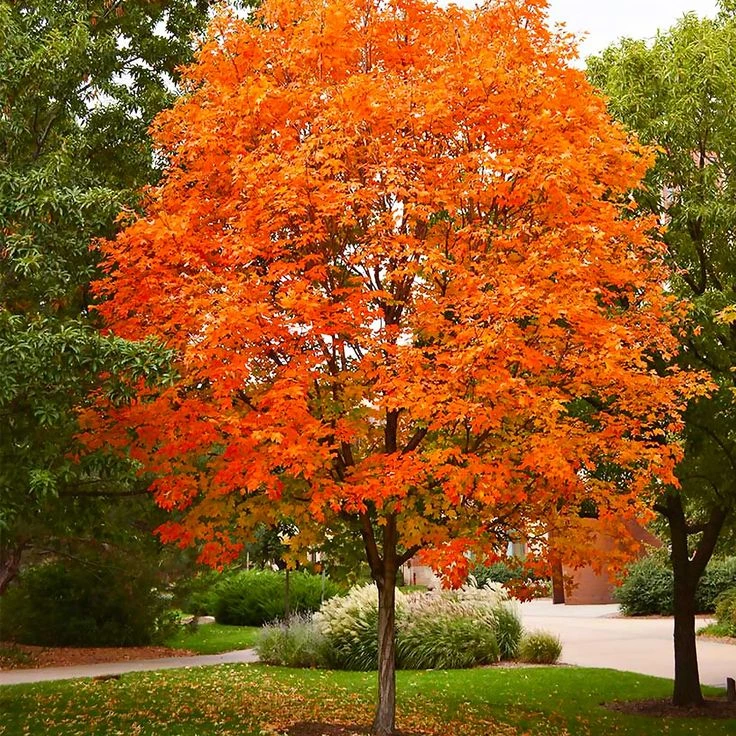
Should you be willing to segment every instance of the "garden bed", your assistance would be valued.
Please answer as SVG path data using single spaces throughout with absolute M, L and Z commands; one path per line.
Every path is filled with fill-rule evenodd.
M 184 649 L 173 649 L 161 646 L 102 648 L 49 647 L 22 645 L 0 641 L 0 670 L 58 667 L 80 665 L 189 656 L 194 652 Z

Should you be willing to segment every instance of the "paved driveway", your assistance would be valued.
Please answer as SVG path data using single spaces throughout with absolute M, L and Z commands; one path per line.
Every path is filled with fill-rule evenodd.
M 591 605 L 577 606 L 553 605 L 550 600 L 540 599 L 521 604 L 522 620 L 526 629 L 542 629 L 558 634 L 563 644 L 562 661 L 569 664 L 625 670 L 673 679 L 674 675 L 673 622 L 671 618 L 619 618 L 617 605 Z M 697 644 L 700 678 L 703 684 L 725 687 L 726 676 L 736 677 L 736 646 L 699 639 Z M 696 626 L 704 625 L 710 621 L 705 619 Z

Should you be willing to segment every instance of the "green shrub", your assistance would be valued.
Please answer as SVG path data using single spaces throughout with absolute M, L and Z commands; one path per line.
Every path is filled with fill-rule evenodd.
M 652 615 L 671 615 L 673 611 L 673 572 L 658 555 L 649 555 L 638 560 L 628 566 L 623 582 L 616 590 L 616 599 L 625 615 L 631 616 Z
M 470 573 L 476 583 L 477 587 L 483 587 L 490 583 L 496 583 L 505 584 L 512 580 L 517 580 L 521 577 L 525 576 L 521 568 L 518 564 L 503 562 L 498 562 L 490 565 L 477 565 L 472 569 Z
M 711 613 L 716 611 L 717 598 L 729 590 L 736 587 L 736 557 L 721 558 L 712 559 L 709 563 L 704 574 L 699 583 L 696 596 L 697 611 L 701 613 Z
M 334 659 L 329 643 L 310 618 L 305 616 L 296 616 L 287 622 L 268 624 L 261 629 L 255 646 L 261 661 L 267 664 L 301 668 L 324 667 L 332 666 Z
M 482 664 L 496 663 L 500 659 L 499 646 L 492 628 L 478 625 L 477 621 L 467 617 L 444 616 L 423 616 L 412 623 L 404 622 L 397 634 L 397 665 L 403 669 L 460 669 Z
M 519 652 L 519 657 L 521 661 L 529 663 L 540 664 L 552 664 L 558 661 L 562 651 L 562 646 L 558 637 L 547 632 L 539 631 L 535 631 L 526 634 L 522 637 Z
M 188 578 L 177 581 L 175 588 L 175 597 L 182 611 L 197 616 L 214 615 L 215 603 L 213 592 L 215 586 L 235 574 L 232 570 L 220 572 L 213 570 L 202 570 Z
M 250 570 L 227 576 L 216 583 L 211 590 L 212 613 L 219 623 L 231 625 L 258 626 L 284 618 L 286 613 L 285 602 L 286 588 L 285 573 L 268 570 Z M 324 583 L 324 598 L 328 599 L 337 594 L 339 589 L 334 583 L 320 576 L 298 571 L 289 573 L 289 596 L 290 612 L 294 614 L 316 612 L 321 605 Z
M 716 599 L 715 612 L 717 621 L 722 630 L 724 631 L 726 636 L 736 637 L 736 586 L 724 592 Z
M 48 646 L 140 646 L 162 641 L 176 623 L 167 613 L 169 602 L 157 592 L 155 570 L 140 559 L 133 565 L 128 558 L 106 555 L 73 562 L 59 561 L 46 563 L 24 570 L 16 584 L 7 591 L 0 601 L 1 638 L 21 643 Z
M 649 615 L 673 615 L 673 585 L 674 577 L 671 567 L 661 553 L 655 553 L 639 560 L 628 566 L 623 583 L 616 589 L 616 597 L 624 614 L 632 616 Z M 711 613 L 715 610 L 716 600 L 720 594 L 732 587 L 736 587 L 736 557 L 711 560 L 698 586 L 696 594 L 696 612 L 701 613 Z

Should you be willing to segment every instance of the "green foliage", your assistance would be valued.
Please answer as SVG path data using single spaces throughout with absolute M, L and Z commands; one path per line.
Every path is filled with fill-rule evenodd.
M 671 615 L 673 610 L 673 571 L 657 556 L 651 555 L 642 558 L 628 566 L 622 583 L 616 590 L 616 599 L 625 615 L 633 616 L 650 615 Z
M 697 612 L 710 613 L 716 611 L 718 598 L 730 589 L 736 588 L 736 556 L 727 558 L 715 558 L 710 561 L 703 576 L 698 585 L 696 597 Z
M 19 0 L 0 4 L 0 287 L 0 410 L 5 431 L 0 432 L 0 566 L 12 576 L 22 551 L 68 537 L 110 538 L 111 520 L 86 530 L 86 523 L 106 517 L 106 506 L 97 502 L 101 494 L 128 494 L 145 489 L 146 479 L 137 478 L 135 465 L 98 454 L 81 459 L 75 439 L 79 429 L 77 411 L 92 390 L 102 390 L 115 400 L 125 401 L 135 380 L 164 381 L 171 379 L 170 353 L 151 342 L 134 344 L 100 333 L 88 284 L 99 273 L 98 254 L 90 247 L 95 238 L 115 235 L 117 214 L 138 204 L 140 187 L 156 181 L 159 161 L 153 156 L 147 132 L 154 115 L 173 101 L 171 80 L 178 80 L 178 67 L 191 58 L 195 35 L 203 28 L 207 15 L 208 0 L 128 0 L 124 3 L 97 0 L 81 3 Z
M 512 563 L 502 562 L 497 562 L 490 565 L 478 565 L 473 568 L 470 573 L 476 582 L 478 587 L 482 587 L 489 583 L 498 583 L 505 584 L 513 580 L 518 580 L 523 574 L 521 567 Z
M 624 614 L 632 616 L 653 615 L 673 615 L 673 594 L 674 578 L 672 569 L 663 556 L 655 554 L 642 558 L 628 566 L 623 582 L 616 590 L 616 597 Z M 736 586 L 736 557 L 712 559 L 698 584 L 695 599 L 697 613 L 711 613 L 715 610 L 718 597 L 728 589 Z
M 715 612 L 717 623 L 725 633 L 725 636 L 736 637 L 736 587 L 733 587 L 719 595 L 716 601 Z
M 132 560 L 126 556 L 105 554 L 70 565 L 67 561 L 54 561 L 26 569 L 0 602 L 1 637 L 20 643 L 50 646 L 137 646 L 160 642 L 171 633 L 174 622 L 167 614 L 168 603 L 155 588 L 157 581 L 155 571 L 142 560 Z
M 557 662 L 562 652 L 562 646 L 558 637 L 550 633 L 541 631 L 536 631 L 525 634 L 522 638 L 519 650 L 519 657 L 522 662 L 537 664 L 553 664 Z
M 215 584 L 211 591 L 213 613 L 219 623 L 244 626 L 257 626 L 284 618 L 286 611 L 286 573 L 267 570 L 249 570 L 226 576 Z M 296 571 L 289 574 L 289 604 L 291 613 L 304 613 L 318 610 L 323 600 L 323 585 L 325 601 L 340 592 L 338 587 L 328 579 L 305 572 Z
M 693 14 L 684 15 L 672 28 L 659 34 L 653 42 L 624 40 L 588 61 L 588 77 L 609 99 L 609 111 L 644 142 L 657 147 L 656 162 L 647 176 L 645 189 L 635 194 L 640 205 L 666 227 L 662 234 L 666 254 L 672 266 L 671 290 L 692 303 L 689 322 L 680 335 L 683 348 L 674 359 L 682 369 L 708 372 L 716 387 L 708 396 L 691 400 L 685 413 L 685 457 L 678 470 L 681 489 L 656 507 L 669 519 L 674 548 L 684 550 L 678 575 L 686 576 L 684 560 L 699 547 L 698 560 L 707 560 L 714 551 L 733 549 L 736 518 L 736 404 L 734 400 L 736 355 L 736 326 L 720 315 L 733 306 L 736 281 L 736 139 L 733 132 L 736 121 L 736 55 L 736 17 L 730 0 L 716 18 L 700 18 Z M 717 534 L 699 534 L 708 524 Z M 684 509 L 688 525 L 677 523 Z
M 264 626 L 260 632 L 256 643 L 256 647 L 260 660 L 265 663 L 290 667 L 303 668 L 319 667 L 324 668 L 331 666 L 334 660 L 334 655 L 327 639 L 312 622 L 311 617 L 297 616 L 286 622 L 275 623 Z
M 210 569 L 204 569 L 176 581 L 175 588 L 175 599 L 182 610 L 187 613 L 197 616 L 214 615 L 215 605 L 213 591 L 214 587 L 228 576 L 237 574 L 233 571 L 218 571 Z

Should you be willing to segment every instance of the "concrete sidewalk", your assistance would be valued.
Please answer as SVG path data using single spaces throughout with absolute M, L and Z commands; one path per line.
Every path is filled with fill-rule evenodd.
M 0 685 L 27 683 L 122 674 L 132 672 L 150 671 L 235 663 L 251 663 L 259 661 L 256 653 L 252 648 L 220 654 L 140 660 L 35 669 L 21 669 L 0 671 Z
M 618 618 L 618 605 L 589 605 L 579 606 L 553 605 L 551 600 L 541 599 L 521 604 L 520 608 L 524 627 L 530 630 L 541 629 L 557 634 L 563 643 L 562 662 L 585 667 L 601 667 L 636 672 L 670 679 L 674 678 L 673 618 Z M 697 644 L 700 679 L 703 684 L 725 687 L 726 676 L 736 677 L 736 646 L 712 641 L 699 639 Z M 702 619 L 695 624 L 698 628 L 709 623 L 711 619 Z

